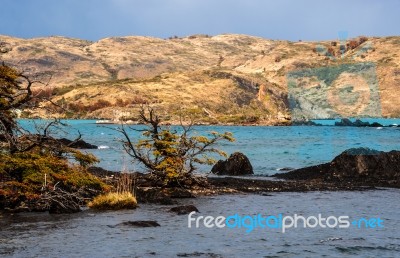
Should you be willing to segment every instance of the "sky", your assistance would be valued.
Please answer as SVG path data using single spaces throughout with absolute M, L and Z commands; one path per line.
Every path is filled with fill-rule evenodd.
M 205 34 L 214 35 L 226 33 L 245 34 L 271 39 L 279 39 L 296 41 L 301 40 L 321 40 L 336 39 L 341 35 L 352 37 L 361 35 L 370 36 L 383 36 L 400 35 L 400 0 L 335 0 L 331 1 L 317 0 L 1 0 L 0 7 L 0 34 L 24 38 L 51 36 L 62 36 L 85 39 L 95 41 L 105 37 L 138 35 L 165 38 L 172 36 L 187 36 L 195 34 Z

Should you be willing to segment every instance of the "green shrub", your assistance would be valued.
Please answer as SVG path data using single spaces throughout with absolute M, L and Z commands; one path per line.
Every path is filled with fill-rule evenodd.
M 98 178 L 86 171 L 86 169 L 80 166 L 71 166 L 66 159 L 60 158 L 45 154 L 41 154 L 26 152 L 28 153 L 17 153 L 12 155 L 8 154 L 0 154 L 0 175 L 3 179 L 10 187 L 5 186 L 5 191 L 17 191 L 23 194 L 39 194 L 43 187 L 50 188 L 58 184 L 68 189 L 89 188 L 95 190 L 106 191 L 110 188 Z

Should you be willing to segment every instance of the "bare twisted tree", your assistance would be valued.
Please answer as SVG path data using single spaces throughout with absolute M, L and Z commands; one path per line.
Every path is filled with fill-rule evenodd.
M 180 184 L 187 178 L 192 176 L 192 172 L 196 169 L 196 164 L 213 164 L 217 161 L 212 157 L 212 153 L 227 157 L 226 153 L 214 147 L 219 142 L 225 140 L 230 141 L 234 141 L 232 134 L 228 132 L 222 133 L 214 132 L 210 132 L 208 137 L 195 135 L 193 132 L 193 119 L 187 126 L 182 123 L 183 115 L 181 115 L 179 130 L 172 130 L 171 127 L 162 125 L 161 120 L 154 109 L 149 106 L 142 106 L 139 112 L 139 122 L 147 127 L 143 129 L 139 129 L 122 125 L 120 128 L 114 129 L 124 135 L 123 146 L 128 155 L 132 157 L 134 161 L 141 163 L 155 176 L 167 185 Z M 130 135 L 130 131 L 140 132 L 141 136 L 138 140 L 134 141 Z

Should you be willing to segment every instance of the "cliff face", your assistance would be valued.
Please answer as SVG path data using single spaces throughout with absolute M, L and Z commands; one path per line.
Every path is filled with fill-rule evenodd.
M 107 38 L 96 42 L 60 37 L 22 39 L 0 36 L 0 60 L 17 67 L 29 75 L 38 77 L 45 81 L 51 77 L 47 92 L 59 104 L 69 109 L 68 116 L 112 118 L 116 116 L 130 117 L 140 103 L 151 103 L 167 114 L 167 119 L 173 121 L 177 118 L 173 111 L 184 109 L 197 116 L 200 121 L 212 123 L 255 123 L 270 124 L 287 122 L 291 115 L 294 119 L 311 118 L 324 118 L 342 116 L 400 116 L 400 108 L 397 104 L 397 93 L 400 88 L 400 37 L 372 38 L 359 38 L 347 41 L 305 42 L 276 41 L 244 35 L 219 35 L 211 37 L 206 35 L 196 35 L 184 38 L 161 39 L 148 37 L 129 37 Z

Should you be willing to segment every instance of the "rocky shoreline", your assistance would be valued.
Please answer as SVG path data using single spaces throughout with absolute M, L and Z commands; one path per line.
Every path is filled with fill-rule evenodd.
M 400 188 L 400 151 L 383 152 L 373 150 L 366 148 L 360 148 L 356 149 L 350 149 L 337 156 L 332 162 L 290 171 L 263 178 L 256 178 L 253 176 L 236 176 L 236 172 L 231 176 L 211 176 L 205 177 L 201 176 L 193 177 L 192 181 L 187 183 L 186 187 L 163 188 L 161 184 L 150 180 L 148 175 L 139 173 L 135 173 L 136 179 L 136 195 L 139 203 L 177 204 L 177 199 L 182 198 L 193 198 L 197 196 L 206 196 L 210 195 L 244 193 L 261 194 L 267 195 L 271 192 L 297 192 L 320 191 L 360 191 L 376 189 L 382 187 Z M 118 173 L 106 171 L 99 168 L 92 168 L 91 171 L 96 175 L 109 180 L 118 177 Z
M 321 191 L 362 191 L 376 189 L 380 187 L 387 187 L 400 188 L 400 151 L 382 152 L 364 148 L 346 150 L 328 163 L 318 165 L 285 172 L 262 178 L 257 178 L 251 175 L 242 176 L 230 175 L 220 176 L 216 175 L 208 176 L 196 175 L 186 181 L 184 186 L 176 187 L 165 187 L 162 182 L 155 181 L 150 174 L 133 173 L 134 190 L 138 203 L 149 203 L 167 205 L 178 205 L 181 198 L 194 198 L 200 196 L 210 196 L 214 195 L 246 193 L 267 195 L 272 192 L 298 192 Z M 91 167 L 88 171 L 110 185 L 115 185 L 122 173 L 109 171 L 98 167 Z M 37 205 L 22 201 L 23 207 L 19 206 L 3 209 L 9 212 L 40 211 Z M 66 207 L 60 207 L 56 205 L 51 212 L 57 213 L 76 212 L 80 209 L 72 205 L 73 211 Z M 83 196 L 74 196 L 70 198 L 85 199 L 90 197 L 86 192 Z
M 328 163 L 318 165 L 299 169 L 280 174 L 275 174 L 274 177 L 287 180 L 303 181 L 316 181 L 329 183 L 339 185 L 339 186 L 348 184 L 375 187 L 389 187 L 400 188 L 400 151 L 392 151 L 388 152 L 378 151 L 366 148 L 354 148 L 343 152 Z

